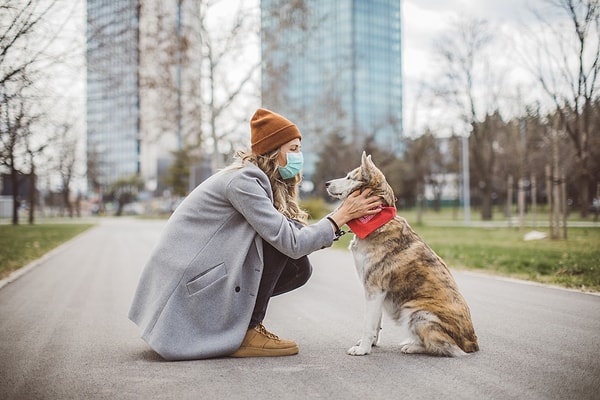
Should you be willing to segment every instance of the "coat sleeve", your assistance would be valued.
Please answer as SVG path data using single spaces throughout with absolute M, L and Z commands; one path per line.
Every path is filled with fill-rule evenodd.
M 274 207 L 271 198 L 271 188 L 267 176 L 261 171 L 256 168 L 244 168 L 243 172 L 236 175 L 229 183 L 227 189 L 227 196 L 233 207 L 237 209 L 262 238 L 282 253 L 292 258 L 296 259 L 323 248 L 331 246 L 334 236 L 331 224 L 325 219 L 300 230 Z

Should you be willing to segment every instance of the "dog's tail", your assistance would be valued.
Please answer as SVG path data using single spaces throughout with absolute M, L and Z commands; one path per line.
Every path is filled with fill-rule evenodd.
M 413 328 L 416 334 L 422 342 L 425 352 L 432 355 L 450 357 L 461 357 L 468 354 L 460 348 L 455 341 L 440 324 L 438 318 L 429 312 L 420 311 L 414 314 L 413 319 L 414 323 Z

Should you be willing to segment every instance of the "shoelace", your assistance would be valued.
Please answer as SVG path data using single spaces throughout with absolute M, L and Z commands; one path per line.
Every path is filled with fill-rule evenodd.
M 270 338 L 270 339 L 279 340 L 281 339 L 276 335 L 270 332 L 261 324 L 258 324 L 256 328 L 260 333 Z

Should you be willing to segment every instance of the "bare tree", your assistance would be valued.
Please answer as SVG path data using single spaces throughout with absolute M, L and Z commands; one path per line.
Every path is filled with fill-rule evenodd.
M 43 150 L 47 148 L 49 140 L 45 132 L 44 124 L 49 114 L 43 98 L 42 82 L 51 66 L 66 61 L 66 54 L 63 50 L 56 55 L 56 49 L 49 50 L 57 38 L 66 18 L 56 19 L 54 13 L 58 8 L 59 0 L 0 0 L 0 164 L 7 168 L 11 174 L 13 201 L 13 224 L 18 224 L 18 207 L 21 200 L 17 197 L 20 191 L 18 177 L 29 170 L 29 222 L 33 223 L 36 189 L 37 161 Z
M 29 172 L 28 205 L 29 209 L 28 220 L 28 224 L 33 224 L 35 217 L 35 211 L 38 201 L 38 194 L 37 183 L 38 179 L 37 172 L 37 167 L 38 159 L 48 145 L 48 143 L 44 143 L 37 145 L 33 145 L 28 135 L 25 140 L 26 144 L 26 151 L 29 158 L 29 165 L 30 169 Z
M 141 72 L 142 108 L 153 113 L 143 112 L 142 131 L 145 142 L 170 143 L 164 149 L 172 150 L 170 154 L 183 159 L 173 161 L 177 163 L 186 159 L 190 168 L 194 168 L 206 155 L 210 155 L 212 171 L 224 166 L 225 158 L 244 138 L 239 135 L 242 125 L 246 131 L 248 120 L 248 107 L 258 102 L 258 74 L 260 63 L 257 51 L 258 45 L 260 24 L 257 9 L 243 0 L 232 1 L 212 0 L 191 1 L 187 0 L 171 0 L 166 2 L 150 1 L 143 3 L 142 11 L 145 19 L 141 25 Z M 179 181 L 179 177 L 171 176 L 169 182 Z
M 30 70 L 37 59 L 38 54 L 27 54 L 24 50 L 28 48 L 30 37 L 35 27 L 39 22 L 43 15 L 37 12 L 36 8 L 37 2 L 32 0 L 24 3 L 8 0 L 3 0 L 0 4 L 0 146 L 0 164 L 7 168 L 10 174 L 13 198 L 13 207 L 12 224 L 18 224 L 19 190 L 19 152 L 22 148 L 24 137 L 30 134 L 31 119 L 28 113 L 30 109 L 24 100 L 24 89 L 31 85 L 31 75 Z
M 6 83 L 23 81 L 25 75 L 39 59 L 42 53 L 39 47 L 31 46 L 30 41 L 35 30 L 39 26 L 50 9 L 55 5 L 55 1 L 44 2 L 37 0 L 20 1 L 16 0 L 0 0 L 0 87 L 5 88 Z
M 76 176 L 77 148 L 77 139 L 73 133 L 73 127 L 67 124 L 62 124 L 57 128 L 56 141 L 58 145 L 57 164 L 56 168 L 60 176 L 61 192 L 63 202 L 63 206 L 66 210 L 69 217 L 74 217 L 73 205 L 71 201 L 71 186 L 72 182 Z
M 227 18 L 219 17 L 215 19 L 211 14 L 217 6 L 223 7 L 227 3 L 216 1 L 194 2 L 190 13 L 197 22 L 196 29 L 190 30 L 190 37 L 201 44 L 200 52 L 203 58 L 199 85 L 202 89 L 203 113 L 206 123 L 205 127 L 206 137 L 212 144 L 211 169 L 214 171 L 223 165 L 224 160 L 219 156 L 224 152 L 222 146 L 237 140 L 230 136 L 239 129 L 240 123 L 247 123 L 247 112 L 244 108 L 237 112 L 233 106 L 240 103 L 240 99 L 245 96 L 255 96 L 257 92 L 257 75 L 260 65 L 260 59 L 247 59 L 248 45 L 258 44 L 258 30 L 260 26 L 256 10 L 247 7 L 245 1 L 239 1 Z M 231 76 L 235 66 L 237 76 Z
M 418 214 L 418 223 L 422 223 L 421 218 L 425 200 L 425 189 L 428 184 L 434 193 L 434 202 L 439 203 L 442 188 L 445 183 L 441 178 L 444 167 L 443 157 L 439 146 L 440 142 L 431 131 L 427 131 L 425 134 L 408 142 L 406 148 L 405 159 L 411 167 L 409 174 L 405 179 L 410 180 L 413 184 L 414 191 L 412 194 L 416 202 Z M 437 197 L 435 196 L 437 190 Z
M 2 131 L 0 137 L 0 147 L 2 154 L 0 165 L 2 165 L 8 169 L 10 175 L 11 189 L 13 200 L 12 224 L 16 225 L 20 222 L 18 212 L 21 202 L 20 195 L 20 177 L 21 173 L 19 165 L 19 159 L 24 155 L 25 151 L 23 145 L 31 134 L 31 127 L 32 121 L 26 101 L 20 95 L 20 91 L 15 94 L 4 100 L 1 105 L 0 112 L 1 110 L 0 119 L 2 126 Z
M 500 109 L 501 103 L 504 77 L 508 72 L 490 52 L 495 39 L 491 24 L 482 20 L 464 19 L 454 23 L 451 30 L 436 42 L 436 54 L 439 58 L 440 78 L 436 80 L 435 93 L 442 106 L 454 111 L 459 121 L 456 131 L 470 131 L 469 146 L 471 172 L 477 175 L 477 179 L 471 179 L 471 184 L 481 192 L 481 213 L 484 220 L 492 219 L 493 174 L 494 170 L 495 156 L 493 145 L 495 131 L 483 123 L 488 115 L 493 115 Z
M 537 18 L 544 26 L 542 32 L 529 32 L 534 51 L 528 51 L 526 55 L 527 66 L 537 79 L 546 95 L 550 98 L 554 109 L 549 112 L 556 112 L 560 119 L 560 128 L 565 130 L 574 148 L 577 166 L 576 179 L 578 183 L 579 203 L 581 216 L 587 216 L 595 184 L 591 168 L 592 158 L 599 155 L 590 144 L 590 138 L 593 134 L 594 115 L 595 111 L 594 103 L 598 101 L 598 95 L 600 72 L 600 3 L 596 0 L 546 0 L 549 9 L 557 12 L 556 18 L 550 19 L 536 11 Z

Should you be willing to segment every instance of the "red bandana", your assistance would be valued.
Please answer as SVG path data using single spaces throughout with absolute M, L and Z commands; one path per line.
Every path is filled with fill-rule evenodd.
M 366 238 L 370 234 L 394 218 L 396 214 L 396 207 L 381 207 L 381 212 L 371 215 L 365 215 L 362 217 L 349 221 L 347 224 L 355 235 L 362 239 Z

